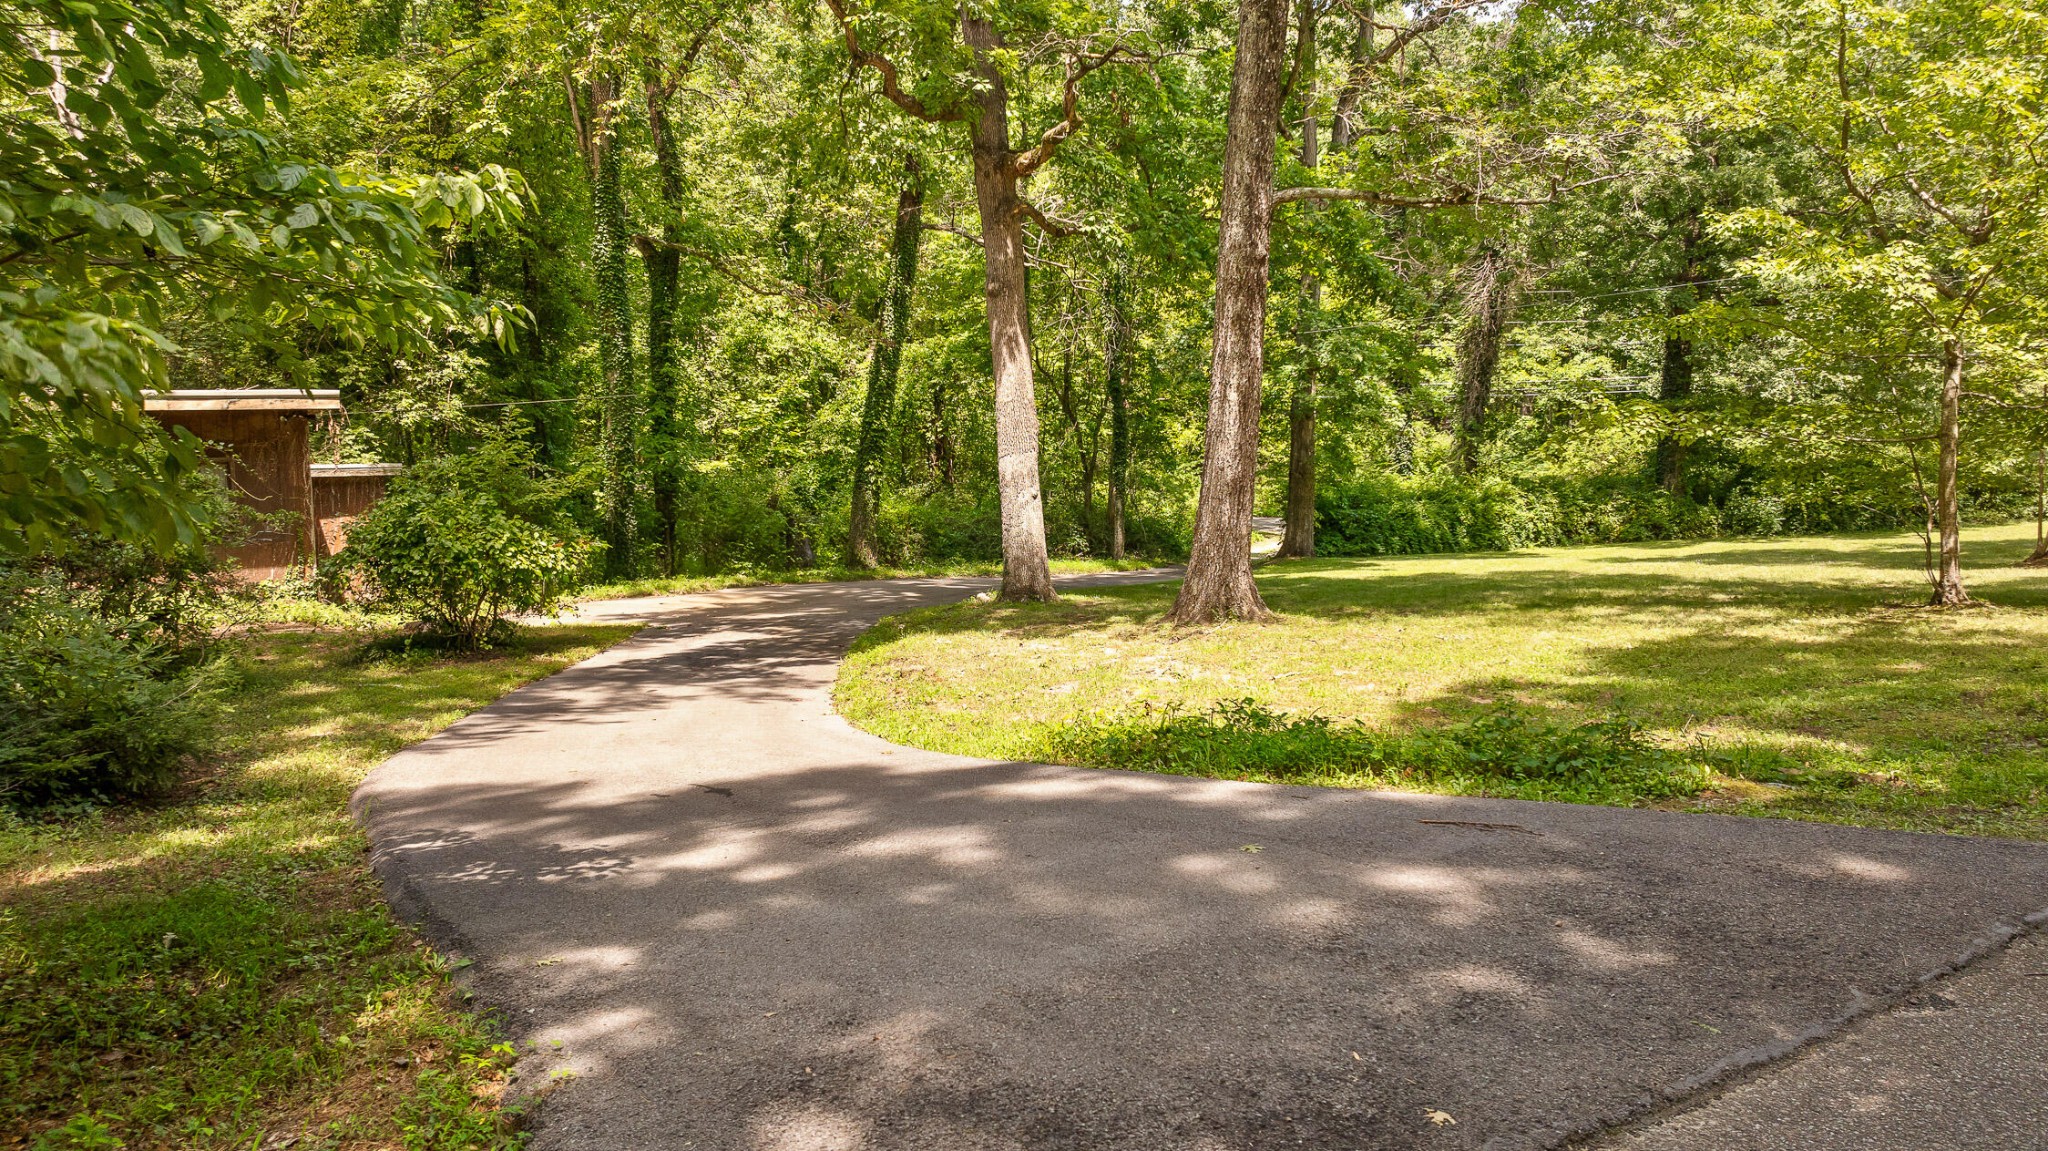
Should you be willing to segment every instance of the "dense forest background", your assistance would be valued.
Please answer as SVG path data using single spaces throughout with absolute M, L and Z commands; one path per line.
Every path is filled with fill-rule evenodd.
M 401 340 L 271 299 L 232 309 L 201 293 L 164 298 L 167 382 L 178 387 L 338 387 L 349 417 L 319 429 L 320 459 L 417 463 L 512 436 L 555 471 L 613 577 L 860 561 L 901 564 L 999 555 L 998 428 L 976 175 L 977 133 L 998 113 L 1016 150 L 1047 139 L 1043 163 L 1017 181 L 1025 322 L 1050 554 L 1185 554 L 1200 475 L 1223 149 L 1238 10 L 1222 3 L 1002 4 L 985 13 L 919 0 L 871 4 L 563 3 L 558 0 L 258 0 L 224 5 L 232 37 L 295 61 L 289 104 L 263 116 L 268 149 L 373 178 L 415 181 L 490 172 L 516 213 L 455 212 L 424 220 L 423 242 L 461 305 Z M 1297 0 L 1286 45 L 1257 505 L 1292 518 L 1288 551 L 1354 554 L 1910 526 L 1935 520 L 1945 391 L 1959 418 L 1957 501 L 1965 520 L 2012 519 L 2039 504 L 2044 426 L 2040 14 L 2023 6 L 1935 0 L 1766 4 Z

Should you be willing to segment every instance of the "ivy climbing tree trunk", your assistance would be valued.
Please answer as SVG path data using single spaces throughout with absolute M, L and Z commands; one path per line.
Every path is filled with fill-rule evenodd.
M 1290 401 L 1288 475 L 1284 512 L 1284 533 L 1278 553 L 1282 557 L 1305 558 L 1315 555 L 1316 429 L 1321 288 L 1319 279 L 1312 272 L 1303 278 L 1298 343 L 1301 361 Z M 1296 62 L 1302 111 L 1300 157 L 1304 169 L 1314 170 L 1318 165 L 1319 130 L 1315 111 L 1317 0 L 1299 0 Z
M 1242 0 L 1228 114 L 1222 185 L 1214 333 L 1202 479 L 1187 573 L 1167 621 L 1182 626 L 1232 619 L 1263 620 L 1272 618 L 1251 576 L 1250 545 L 1263 369 L 1263 329 L 1267 299 L 1275 150 L 1273 145 L 1279 122 L 1287 27 L 1287 0 Z
M 1667 335 L 1664 340 L 1659 380 L 1658 400 L 1668 411 L 1675 410 L 1691 396 L 1693 384 L 1692 345 L 1690 340 L 1676 335 Z M 1655 460 L 1658 483 L 1668 492 L 1678 496 L 1685 491 L 1686 444 L 1676 436 L 1667 432 L 1660 437 L 1655 450 Z
M 975 55 L 975 74 L 981 83 L 974 97 L 980 111 L 972 126 L 971 153 L 985 259 L 984 291 L 993 370 L 1003 573 L 999 598 L 1012 601 L 1049 601 L 1055 598 L 1048 562 L 1039 469 L 1039 424 L 1029 340 L 1023 226 L 1025 208 L 1016 188 L 1019 174 L 1008 139 L 1008 91 L 995 55 L 1003 48 L 989 20 L 962 14 L 962 36 Z
M 1658 398 L 1668 415 L 1680 409 L 1692 395 L 1694 370 L 1692 341 L 1673 329 L 1664 339 Z M 1701 276 L 1695 254 L 1702 237 L 1701 211 L 1695 207 L 1686 212 L 1679 238 L 1684 259 L 1675 297 L 1668 311 L 1675 325 L 1692 307 L 1692 290 Z M 1654 461 L 1658 484 L 1673 495 L 1681 495 L 1685 492 L 1686 443 L 1676 435 L 1666 431 L 1656 444 Z
M 1124 298 L 1126 277 L 1122 267 L 1112 270 L 1107 293 L 1108 328 L 1105 340 L 1105 394 L 1110 424 L 1110 437 L 1106 502 L 1108 549 L 1112 560 L 1123 560 L 1126 550 L 1125 532 L 1126 494 L 1130 465 L 1129 418 L 1124 371 L 1130 333 Z
M 647 335 L 649 484 L 660 537 L 662 574 L 675 575 L 678 569 L 677 523 L 680 512 L 681 469 L 678 406 L 681 400 L 675 336 L 681 265 L 678 247 L 683 206 L 683 188 L 679 156 L 667 112 L 673 88 L 651 67 L 645 76 L 649 131 L 652 139 L 663 218 L 658 242 L 643 243 L 642 254 L 648 281 Z
M 1283 538 L 1278 554 L 1283 557 L 1306 558 L 1315 555 L 1316 431 L 1319 382 L 1318 347 L 1313 327 L 1320 322 L 1321 289 L 1319 281 L 1313 275 L 1306 277 L 1303 287 L 1303 327 L 1299 346 L 1303 358 L 1290 402 L 1288 475 Z
M 600 498 L 607 572 L 617 578 L 634 575 L 637 546 L 636 523 L 639 399 L 634 370 L 633 319 L 630 305 L 628 251 L 631 242 L 621 185 L 616 109 L 620 90 L 616 75 L 595 76 L 587 86 L 588 104 L 578 119 L 590 168 L 593 219 L 592 264 L 597 300 L 601 385 L 600 405 L 603 475 Z
M 1349 76 L 1339 90 L 1332 116 L 1330 148 L 1332 152 L 1340 154 L 1350 151 L 1357 137 L 1359 112 L 1371 64 L 1377 54 L 1375 5 L 1369 2 L 1352 5 L 1355 21 Z
M 1939 534 L 1937 564 L 1930 603 L 1934 606 L 1954 606 L 1971 602 L 1961 580 L 1959 492 L 1960 408 L 1964 377 L 1964 354 L 1960 337 L 1950 336 L 1942 346 L 1943 379 L 1940 401 L 1935 519 Z
M 1460 396 L 1454 447 L 1454 466 L 1459 475 L 1476 472 L 1493 381 L 1499 361 L 1505 331 L 1512 314 L 1517 286 L 1514 269 L 1508 256 L 1496 247 L 1483 248 L 1468 273 L 1465 303 L 1467 322 L 1457 350 L 1456 375 Z
M 905 188 L 900 192 L 891 245 L 891 262 L 877 322 L 878 334 L 871 356 L 869 376 L 853 469 L 852 499 L 847 556 L 850 566 L 875 567 L 879 562 L 876 526 L 879 514 L 881 465 L 895 408 L 901 352 L 909 332 L 911 304 L 922 232 L 923 181 L 916 156 L 905 155 Z

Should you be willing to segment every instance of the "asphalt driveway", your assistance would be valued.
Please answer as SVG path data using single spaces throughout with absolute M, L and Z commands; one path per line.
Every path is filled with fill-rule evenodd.
M 533 1146 L 545 1149 L 1173 1149 L 1542 1147 L 1608 1132 L 1646 1147 L 1735 1147 L 1712 1109 L 1770 1084 L 1777 1069 L 1855 1055 L 1848 1044 L 1978 977 L 1940 978 L 1963 962 L 2005 963 L 2048 907 L 2048 848 L 2021 843 L 1590 807 L 1306 789 L 964 759 L 895 747 L 850 728 L 828 705 L 838 655 L 881 615 L 969 595 L 982 581 L 922 580 L 764 588 L 593 605 L 585 615 L 652 622 L 637 638 L 510 696 L 389 761 L 356 797 L 393 898 L 441 947 L 474 961 L 463 975 L 521 1043 L 521 1089 L 546 1095 Z M 2039 1106 L 2048 1054 L 2018 1047 L 2014 1085 L 1980 1107 Z M 1741 1106 L 1725 1122 L 1749 1122 L 1769 1106 L 1816 1106 L 1793 1095 Z M 1806 1148 L 1831 1147 L 1826 1121 L 1808 1125 Z M 2011 987 L 2048 984 L 2014 970 Z

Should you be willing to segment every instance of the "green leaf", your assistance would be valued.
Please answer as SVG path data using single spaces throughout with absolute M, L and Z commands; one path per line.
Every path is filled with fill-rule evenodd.
M 231 88 L 231 75 L 229 67 L 221 57 L 210 52 L 198 53 L 197 61 L 202 76 L 198 99 L 204 103 L 212 103 L 225 97 Z
M 112 213 L 139 236 L 149 236 L 155 228 L 155 218 L 148 212 L 132 204 L 123 202 L 110 205 Z
M 175 227 L 168 221 L 151 213 L 155 236 L 164 249 L 173 256 L 184 258 L 188 253 Z

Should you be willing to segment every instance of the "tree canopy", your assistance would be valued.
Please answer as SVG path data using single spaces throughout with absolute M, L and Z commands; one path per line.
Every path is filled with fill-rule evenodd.
M 1214 541 L 1234 567 L 1249 513 L 1286 515 L 1289 554 L 1409 549 L 1421 538 L 1558 542 L 1908 526 L 1928 532 L 1932 598 L 1965 599 L 1956 525 L 2025 514 L 2041 503 L 2048 189 L 2040 156 L 2048 24 L 2028 5 L 1902 0 L 1642 3 L 1637 0 L 1065 4 L 842 0 L 749 6 L 717 0 L 393 0 L 389 4 L 11 0 L 0 173 L 0 538 L 14 551 L 48 551 L 83 531 L 167 543 L 195 536 L 173 483 L 198 457 L 140 417 L 145 389 L 169 386 L 338 386 L 350 418 L 319 433 L 328 458 L 421 462 L 511 435 L 562 477 L 566 510 L 599 537 L 611 576 L 965 558 L 1003 560 L 1006 595 L 1048 597 L 1048 556 L 1203 551 L 1199 489 L 1235 490 Z M 1237 405 L 1224 463 L 1211 371 Z M 1268 230 L 1250 263 L 1229 237 L 1237 218 Z

